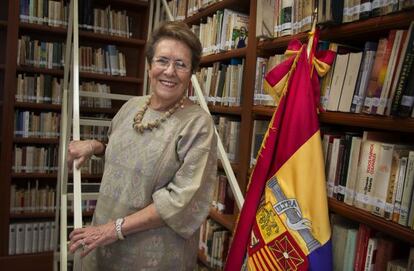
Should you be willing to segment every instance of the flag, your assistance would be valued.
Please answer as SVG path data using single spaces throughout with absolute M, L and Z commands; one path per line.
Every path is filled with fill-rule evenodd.
M 314 68 L 321 75 L 326 73 L 334 59 L 334 54 L 330 52 L 316 53 L 311 51 L 312 66 L 309 64 L 305 45 L 292 40 L 286 52 L 290 57 L 267 74 L 264 85 L 277 102 L 278 106 L 273 116 L 259 152 L 256 165 L 251 176 L 244 204 L 240 213 L 232 244 L 227 259 L 225 270 L 229 271 L 240 270 L 244 262 L 247 250 L 247 266 L 249 270 L 332 270 L 331 230 L 329 224 L 324 164 L 317 113 L 319 101 L 319 85 L 316 73 L 311 72 Z

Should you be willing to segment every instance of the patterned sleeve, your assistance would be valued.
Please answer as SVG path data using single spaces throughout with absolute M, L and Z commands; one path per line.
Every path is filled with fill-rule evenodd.
M 217 167 L 217 143 L 213 123 L 210 116 L 203 114 L 200 118 L 196 118 L 186 124 L 176 143 L 176 153 L 181 165 L 171 182 L 166 186 L 156 191 L 153 195 L 154 203 L 158 212 L 167 225 L 184 238 L 189 238 L 195 233 L 206 218 L 208 214 L 211 202 L 215 184 Z

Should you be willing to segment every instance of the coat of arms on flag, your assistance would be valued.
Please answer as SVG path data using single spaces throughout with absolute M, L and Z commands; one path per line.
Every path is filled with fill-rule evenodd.
M 334 59 L 334 53 L 329 51 L 316 52 L 313 48 L 308 58 L 305 45 L 293 40 L 289 45 L 287 52 L 291 56 L 267 74 L 265 80 L 265 89 L 278 101 L 278 106 L 273 116 L 259 152 L 256 165 L 251 176 L 244 204 L 240 214 L 230 251 L 228 255 L 225 271 L 241 270 L 247 250 L 247 259 L 245 263 L 250 270 L 332 270 L 331 234 L 328 213 L 324 166 L 317 113 L 319 97 L 319 84 L 315 69 L 320 76 L 326 73 Z M 317 35 L 314 36 L 314 44 L 317 44 Z

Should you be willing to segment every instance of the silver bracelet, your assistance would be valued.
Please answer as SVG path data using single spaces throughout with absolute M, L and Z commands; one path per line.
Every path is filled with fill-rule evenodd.
M 122 232 L 122 226 L 125 220 L 125 218 L 118 218 L 117 220 L 116 218 L 115 224 L 115 228 L 117 236 L 119 240 L 124 240 L 125 238 L 125 237 Z

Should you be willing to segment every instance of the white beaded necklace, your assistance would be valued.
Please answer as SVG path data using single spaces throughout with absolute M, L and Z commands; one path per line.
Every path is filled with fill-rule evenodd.
M 171 108 L 165 112 L 161 118 L 146 123 L 142 123 L 142 122 L 144 115 L 148 108 L 150 104 L 152 95 L 151 95 L 146 102 L 142 109 L 138 111 L 136 115 L 133 120 L 134 121 L 133 126 L 133 127 L 137 132 L 142 133 L 146 130 L 152 130 L 159 127 L 161 123 L 167 120 L 179 107 L 184 108 L 184 101 L 186 97 L 185 95 Z

